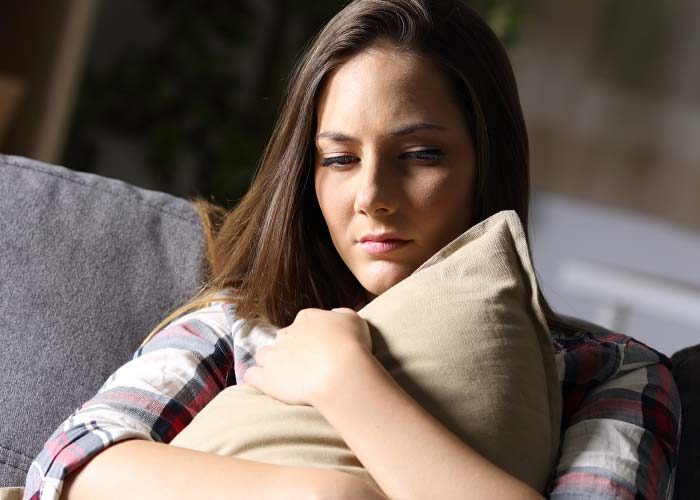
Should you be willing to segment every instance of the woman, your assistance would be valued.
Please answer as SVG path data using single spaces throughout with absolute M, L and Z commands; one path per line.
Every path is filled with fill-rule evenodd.
M 541 494 L 488 462 L 419 408 L 393 381 L 367 350 L 367 325 L 354 311 L 407 276 L 448 242 L 471 226 L 502 210 L 516 210 L 527 229 L 529 179 L 527 137 L 514 78 L 504 49 L 485 23 L 459 0 L 355 0 L 333 18 L 313 42 L 292 75 L 285 105 L 249 192 L 229 215 L 201 201 L 199 207 L 210 238 L 211 277 L 199 296 L 159 324 L 133 358 L 110 378 L 99 392 L 54 433 L 28 474 L 25 498 L 234 498 L 240 493 L 252 498 L 542 498 Z M 564 400 L 561 456 L 547 493 L 551 498 L 670 497 L 677 451 L 680 407 L 666 357 L 624 335 L 577 332 L 546 307 L 560 370 Z M 284 402 L 316 406 L 338 431 L 383 491 L 339 471 L 276 466 L 166 446 L 224 386 L 244 382 Z M 273 345 L 261 345 L 254 335 L 236 335 L 258 320 L 281 328 Z M 244 380 L 235 381 L 233 366 L 246 365 Z

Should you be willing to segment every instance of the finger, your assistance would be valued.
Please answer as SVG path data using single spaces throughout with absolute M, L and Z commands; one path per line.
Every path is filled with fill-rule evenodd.
M 253 365 L 247 368 L 243 375 L 243 380 L 245 384 L 256 388 L 260 388 L 260 380 L 262 376 L 262 367 Z
M 336 312 L 353 314 L 357 314 L 358 313 L 354 310 L 350 308 L 344 307 L 340 307 L 342 308 L 334 308 L 330 311 Z
M 269 346 L 264 346 L 257 349 L 254 357 L 256 366 L 264 367 L 267 363 L 269 357 L 271 349 Z
M 290 333 L 286 330 L 280 329 L 275 335 L 274 342 L 270 345 L 274 346 L 278 346 L 280 343 L 289 338 Z

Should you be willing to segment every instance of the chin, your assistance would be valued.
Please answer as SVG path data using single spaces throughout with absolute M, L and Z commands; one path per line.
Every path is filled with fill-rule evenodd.
M 372 283 L 363 283 L 363 286 L 368 293 L 373 297 L 379 296 L 384 292 L 394 285 L 388 285 Z
M 411 269 L 406 269 L 401 268 L 397 269 L 383 269 L 367 270 L 359 280 L 362 286 L 370 293 L 375 296 L 378 296 L 410 275 L 412 271 Z

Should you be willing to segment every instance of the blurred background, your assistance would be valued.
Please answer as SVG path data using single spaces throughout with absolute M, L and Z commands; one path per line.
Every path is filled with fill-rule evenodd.
M 533 195 L 530 226 L 533 256 L 543 290 L 555 309 L 631 335 L 667 354 L 700 341 L 700 30 L 700 3 L 693 0 L 590 0 L 582 3 L 553 0 L 465 0 L 482 13 L 507 46 L 514 67 L 530 136 Z M 288 72 L 309 39 L 345 2 L 333 0 L 234 0 L 230 1 L 136 0 L 0 0 L 0 113 L 0 153 L 26 156 L 184 197 L 201 196 L 231 208 L 247 188 L 275 121 Z

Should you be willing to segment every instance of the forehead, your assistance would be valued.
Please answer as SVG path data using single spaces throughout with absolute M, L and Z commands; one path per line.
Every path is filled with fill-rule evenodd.
M 330 128 L 350 132 L 384 130 L 396 127 L 397 122 L 409 121 L 443 122 L 446 126 L 462 118 L 445 72 L 429 57 L 418 53 L 385 47 L 378 47 L 364 50 L 351 58 L 334 71 L 321 91 L 317 112 L 317 123 L 320 131 Z

